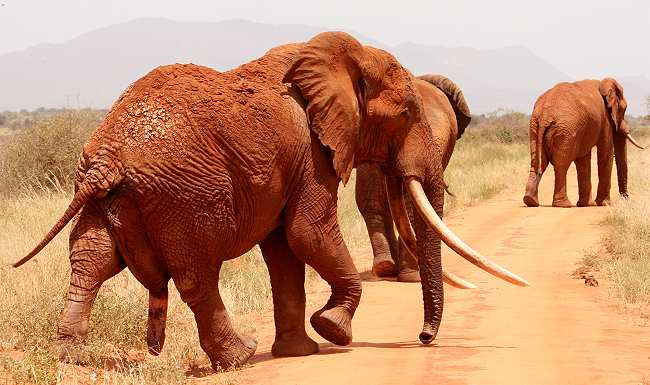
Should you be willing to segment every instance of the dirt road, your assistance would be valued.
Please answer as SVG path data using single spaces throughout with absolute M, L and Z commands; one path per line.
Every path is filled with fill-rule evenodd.
M 446 287 L 443 322 L 435 344 L 423 347 L 417 339 L 422 323 L 420 285 L 389 282 L 364 282 L 362 300 L 353 322 L 354 343 L 347 347 L 335 347 L 311 333 L 321 346 L 319 355 L 298 358 L 272 359 L 269 352 L 273 334 L 258 335 L 260 346 L 251 367 L 243 371 L 243 382 L 261 384 L 500 384 L 641 384 L 644 376 L 650 379 L 650 328 L 642 326 L 634 317 L 623 315 L 608 298 L 606 281 L 600 278 L 600 287 L 587 287 L 583 281 L 569 277 L 587 250 L 595 248 L 603 232 L 598 223 L 606 212 L 607 208 L 523 208 L 521 202 L 521 190 L 507 192 L 485 203 L 458 213 L 446 219 L 451 228 L 476 249 L 529 280 L 531 288 L 520 288 L 506 284 L 478 270 L 446 249 L 443 262 L 447 268 L 479 285 L 480 289 L 465 291 Z M 542 202 L 551 202 L 552 173 L 548 172 L 542 184 L 540 196 Z M 361 253 L 360 270 L 367 270 L 371 255 L 369 249 Z M 571 174 L 570 196 L 577 195 L 576 178 Z M 314 301 L 322 305 L 324 299 Z

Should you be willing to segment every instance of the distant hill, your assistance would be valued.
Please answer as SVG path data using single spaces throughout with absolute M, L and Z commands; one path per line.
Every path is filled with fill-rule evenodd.
M 43 44 L 21 51 L 0 55 L 0 110 L 34 109 L 40 107 L 84 107 L 107 108 L 129 84 L 157 66 L 177 62 L 191 62 L 223 70 L 229 69 L 258 57 L 273 46 L 289 42 L 304 41 L 326 29 L 301 25 L 274 25 L 235 20 L 209 23 L 201 22 L 178 22 L 162 19 L 138 19 L 133 21 L 92 31 L 62 44 Z M 559 81 L 570 80 L 569 76 L 547 63 L 525 47 L 512 47 L 490 50 L 479 50 L 468 48 L 449 48 L 410 44 L 403 44 L 391 47 L 351 31 L 362 42 L 389 50 L 416 74 L 429 73 L 446 74 L 461 86 L 474 113 L 488 112 L 500 108 L 508 108 L 530 113 L 535 99 L 543 91 Z M 631 78 L 630 85 L 624 84 L 632 113 L 644 113 L 642 102 L 632 98 L 641 98 L 650 93 L 650 88 Z

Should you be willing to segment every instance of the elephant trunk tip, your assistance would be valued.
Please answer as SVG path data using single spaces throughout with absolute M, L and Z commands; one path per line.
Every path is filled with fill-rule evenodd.
M 437 328 L 435 328 L 431 325 L 427 323 L 425 323 L 425 324 L 422 331 L 419 335 L 419 340 L 420 340 L 422 344 L 427 345 L 431 343 L 435 338 L 437 334 Z

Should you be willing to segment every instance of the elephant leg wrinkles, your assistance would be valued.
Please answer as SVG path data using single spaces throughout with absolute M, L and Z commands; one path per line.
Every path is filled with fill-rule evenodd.
M 568 198 L 567 193 L 567 188 L 566 184 L 567 180 L 567 174 L 570 163 L 567 164 L 558 162 L 558 164 L 554 164 L 555 183 L 554 188 L 554 194 L 553 199 L 552 206 L 557 207 L 562 207 L 567 208 L 572 206 L 572 204 Z
M 304 285 L 305 273 L 305 263 L 297 258 L 289 247 L 284 227 L 278 227 L 259 244 L 269 272 L 272 288 L 275 326 L 276 331 L 275 338 L 272 348 L 272 353 L 274 357 L 291 356 L 303 356 L 318 352 L 318 344 L 309 337 L 305 330 L 305 308 L 306 302 Z
M 588 154 L 575 160 L 575 164 L 577 172 L 579 199 L 577 203 L 578 208 L 596 205 L 591 199 L 591 150 Z
M 83 208 L 73 226 L 70 236 L 70 254 L 71 270 L 70 283 L 66 301 L 58 321 L 57 334 L 61 345 L 60 354 L 61 359 L 74 361 L 79 360 L 77 348 L 79 343 L 83 342 L 88 332 L 90 312 L 94 301 L 102 283 L 124 269 L 125 265 L 117 253 L 115 244 L 109 233 L 106 223 L 98 208 L 90 204 Z
M 241 336 L 234 330 L 219 291 L 219 274 L 221 267 L 221 262 L 216 265 L 201 263 L 202 256 L 184 253 L 178 256 L 187 263 L 170 267 L 173 280 L 184 302 L 188 304 L 194 315 L 198 330 L 200 346 L 207 354 L 215 371 L 225 370 L 243 365 L 254 354 L 258 343 L 252 338 L 245 336 Z M 190 250 L 189 243 L 179 240 L 182 250 Z

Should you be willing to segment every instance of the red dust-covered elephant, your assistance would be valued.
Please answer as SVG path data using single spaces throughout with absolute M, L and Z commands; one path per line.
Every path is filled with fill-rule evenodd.
M 622 87 L 615 79 L 607 78 L 601 80 L 584 80 L 571 83 L 564 82 L 558 84 L 540 96 L 536 102 L 530 121 L 529 134 L 531 157 L 531 167 L 523 201 L 527 206 L 534 207 L 539 206 L 538 187 L 541 177 L 549 163 L 553 165 L 555 176 L 555 184 L 552 205 L 556 207 L 572 207 L 566 192 L 566 174 L 571 163 L 575 163 L 577 172 L 579 198 L 576 206 L 607 205 L 610 199 L 611 176 L 613 161 L 615 157 L 619 194 L 623 197 L 628 197 L 627 178 L 627 158 L 626 139 L 639 148 L 643 149 L 630 134 L 629 126 L 624 117 L 627 106 Z M 597 147 L 598 185 L 595 202 L 591 200 L 591 154 L 593 146 Z
M 217 286 L 222 262 L 237 257 L 259 243 L 268 268 L 272 285 L 276 330 L 273 355 L 294 356 L 316 353 L 319 346 L 305 334 L 305 263 L 313 267 L 331 286 L 331 298 L 309 320 L 321 337 L 343 346 L 352 341 L 351 321 L 360 299 L 362 285 L 337 223 L 337 190 L 340 180 L 347 181 L 354 166 L 369 162 L 381 163 L 390 172 L 395 203 L 402 204 L 405 187 L 414 198 L 422 216 L 433 229 L 416 243 L 430 251 L 420 260 L 424 305 L 424 326 L 420 338 L 426 344 L 435 337 L 442 310 L 442 281 L 440 261 L 440 238 L 471 260 L 507 280 L 522 285 L 526 282 L 484 259 L 452 234 L 441 222 L 428 198 L 441 210 L 442 163 L 411 75 L 387 52 L 361 44 L 346 33 L 330 32 L 317 35 L 308 42 L 277 47 L 254 61 L 223 73 L 193 64 L 158 67 L 131 85 L 119 98 L 84 147 L 77 170 L 74 196 L 66 211 L 36 248 L 14 265 L 19 266 L 35 255 L 75 217 L 70 239 L 71 278 L 67 299 L 56 331 L 64 349 L 72 348 L 87 335 L 90 309 L 101 284 L 126 266 L 149 291 L 148 347 L 156 355 L 163 346 L 168 282 L 170 277 L 195 316 L 200 342 L 215 369 L 242 365 L 256 352 L 256 341 L 233 330 Z
M 418 282 L 420 278 L 417 257 L 409 252 L 398 240 L 394 230 L 393 218 L 391 214 L 383 174 L 378 164 L 368 163 L 358 167 L 356 175 L 355 195 L 357 206 L 365 221 L 373 252 L 373 265 L 372 272 L 379 277 L 397 276 L 397 281 L 408 282 Z M 425 116 L 430 127 L 440 155 L 443 170 L 446 169 L 454 149 L 456 140 L 460 139 L 471 120 L 470 110 L 459 87 L 447 77 L 440 75 L 422 75 L 415 82 L 416 90 L 422 98 Z M 456 277 L 444 271 L 445 278 L 453 278 L 455 286 L 463 286 Z M 407 206 L 410 218 L 414 217 L 411 202 L 407 199 Z

